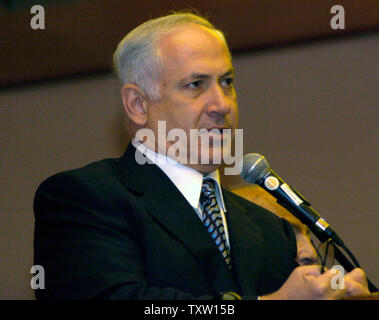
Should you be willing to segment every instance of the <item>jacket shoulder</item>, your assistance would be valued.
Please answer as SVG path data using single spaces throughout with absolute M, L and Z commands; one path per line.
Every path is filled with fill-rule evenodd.
M 122 181 L 122 176 L 119 167 L 120 158 L 108 158 L 91 163 L 79 168 L 64 171 L 54 174 L 43 181 L 38 187 L 37 192 L 41 189 L 47 188 L 52 188 L 56 185 L 65 188 L 72 187 L 76 185 L 85 184 L 89 186 L 98 187 L 105 183 L 113 183 L 118 180 Z
M 84 204 L 88 207 L 94 207 L 105 208 L 113 207 L 123 199 L 131 199 L 130 195 L 125 187 L 123 177 L 118 158 L 113 159 L 109 158 L 91 163 L 80 168 L 64 171 L 56 174 L 46 179 L 40 184 L 35 193 L 33 206 L 36 212 L 38 208 L 44 208 L 50 204 L 52 209 L 63 202 L 80 205 Z

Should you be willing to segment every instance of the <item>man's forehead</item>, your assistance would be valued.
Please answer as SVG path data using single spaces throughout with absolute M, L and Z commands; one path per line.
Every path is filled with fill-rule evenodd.
M 221 39 L 219 35 L 211 30 L 201 26 L 192 26 L 173 32 L 160 40 L 158 48 L 163 66 L 163 76 L 173 77 L 178 80 L 191 77 L 196 74 L 202 74 L 203 76 L 212 75 L 219 77 L 226 73 L 230 72 L 233 68 L 228 49 L 225 44 Z
M 288 219 L 288 220 L 295 229 L 302 233 L 308 233 L 310 232 L 309 228 L 298 220 L 296 219 Z

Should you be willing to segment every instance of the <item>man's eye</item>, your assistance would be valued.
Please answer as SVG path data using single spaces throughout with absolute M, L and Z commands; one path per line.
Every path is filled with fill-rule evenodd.
M 201 87 L 202 83 L 202 81 L 201 80 L 197 80 L 197 81 L 192 82 L 188 84 L 187 85 L 188 88 L 193 89 L 197 89 Z
M 224 86 L 229 87 L 233 84 L 234 80 L 234 78 L 231 77 L 223 79 L 221 84 Z

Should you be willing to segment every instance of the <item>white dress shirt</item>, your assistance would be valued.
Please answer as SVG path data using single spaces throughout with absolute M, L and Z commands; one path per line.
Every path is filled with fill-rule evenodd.
M 173 159 L 154 151 L 137 141 L 132 139 L 133 146 L 144 154 L 150 161 L 158 166 L 168 177 L 194 209 L 201 221 L 203 214 L 201 206 L 199 202 L 200 198 L 203 180 L 206 177 L 211 178 L 215 183 L 215 188 L 216 198 L 220 209 L 220 213 L 223 221 L 226 239 L 227 243 L 230 249 L 229 237 L 225 214 L 226 210 L 220 184 L 220 177 L 218 169 L 204 176 L 203 174 L 194 169 L 181 164 Z

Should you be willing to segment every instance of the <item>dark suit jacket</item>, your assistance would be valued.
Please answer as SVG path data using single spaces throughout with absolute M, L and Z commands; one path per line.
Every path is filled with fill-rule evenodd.
M 243 296 L 253 297 L 277 290 L 287 278 L 296 265 L 294 261 L 296 254 L 296 240 L 290 225 L 270 212 L 223 189 L 231 248 L 232 270 L 228 269 L 209 234 L 193 209 L 165 174 L 155 164 L 138 165 L 135 160 L 135 148 L 130 145 L 124 155 L 118 159 L 107 159 L 90 164 L 82 168 L 57 174 L 43 182 L 37 191 L 34 204 L 35 218 L 34 264 L 43 266 L 45 270 L 45 289 L 36 289 L 36 297 L 40 299 L 86 299 L 90 298 L 107 299 L 212 299 L 222 291 L 234 291 Z

